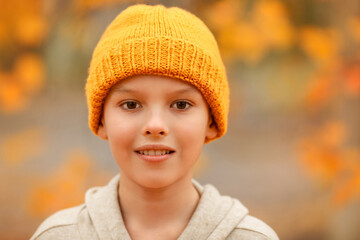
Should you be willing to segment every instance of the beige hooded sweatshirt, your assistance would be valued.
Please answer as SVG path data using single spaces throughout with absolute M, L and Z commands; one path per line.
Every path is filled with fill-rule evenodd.
M 82 205 L 60 211 L 51 216 L 42 223 L 30 240 L 59 240 L 70 239 L 75 240 L 79 239 L 90 240 L 131 240 L 130 236 L 126 229 L 121 215 L 120 206 L 118 200 L 118 186 L 120 175 L 116 175 L 106 186 L 102 187 L 91 188 L 86 192 L 85 201 Z M 279 240 L 276 234 L 270 227 L 260 220 L 249 215 L 247 209 L 236 199 L 226 196 L 221 196 L 214 186 L 210 185 L 201 186 L 197 181 L 193 180 L 193 184 L 201 195 L 199 203 L 186 228 L 178 239 L 181 240 L 218 240 L 222 239 L 233 240 Z

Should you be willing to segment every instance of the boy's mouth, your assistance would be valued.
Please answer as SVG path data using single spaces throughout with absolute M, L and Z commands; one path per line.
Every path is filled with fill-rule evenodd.
M 134 151 L 142 155 L 147 155 L 154 156 L 163 155 L 170 154 L 176 151 L 168 150 L 145 150 L 141 151 Z
M 164 156 L 169 155 L 175 152 L 176 151 L 172 148 L 168 146 L 161 144 L 147 144 L 134 149 L 136 153 L 146 156 Z

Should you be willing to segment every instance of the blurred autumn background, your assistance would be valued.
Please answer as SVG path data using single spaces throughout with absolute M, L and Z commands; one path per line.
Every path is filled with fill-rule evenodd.
M 119 12 L 134 3 L 162 4 L 184 8 L 200 17 L 213 32 L 218 42 L 228 73 L 231 90 L 231 108 L 228 133 L 222 139 L 206 145 L 193 174 L 202 183 L 212 183 L 223 193 L 239 198 L 250 210 L 252 214 L 262 219 L 275 229 L 281 239 L 295 240 L 306 239 L 354 240 L 360 237 L 360 2 L 356 0 L 219 0 L 128 1 L 120 0 L 0 0 L 0 239 L 28 239 L 43 220 L 55 211 L 82 203 L 85 190 L 92 186 L 104 185 L 118 170 L 107 144 L 92 134 L 87 125 L 87 111 L 84 87 L 92 51 L 105 28 Z

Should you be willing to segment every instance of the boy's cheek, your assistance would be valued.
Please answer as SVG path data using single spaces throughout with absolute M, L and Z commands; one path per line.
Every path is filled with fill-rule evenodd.
M 115 118 L 111 119 L 109 117 L 105 123 L 106 131 L 106 133 L 110 142 L 113 142 L 118 145 L 121 143 L 123 145 L 127 143 L 125 142 L 128 142 L 138 134 L 139 128 L 138 123 L 137 125 L 135 121 L 128 121 L 124 119 L 119 119 Z
M 176 138 L 178 139 L 182 139 L 183 143 L 191 146 L 192 145 L 202 144 L 205 136 L 207 127 L 206 125 L 206 121 L 189 121 L 181 124 L 177 126 L 174 132 L 176 133 Z
M 130 139 L 134 137 L 139 134 L 139 127 L 135 125 L 127 124 L 123 122 L 119 122 L 110 129 L 108 129 L 108 135 L 111 136 L 112 136 L 112 138 L 121 140 L 122 139 L 126 136 L 126 139 Z

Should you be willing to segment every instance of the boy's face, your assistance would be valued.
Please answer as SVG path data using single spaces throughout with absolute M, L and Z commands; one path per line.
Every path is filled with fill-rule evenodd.
M 168 77 L 140 75 L 128 78 L 115 85 L 109 93 L 105 102 L 101 122 L 98 133 L 101 138 L 108 140 L 113 156 L 121 170 L 121 176 L 144 187 L 153 188 L 165 187 L 179 180 L 191 177 L 191 170 L 199 156 L 206 138 L 212 139 L 216 136 L 217 130 L 210 117 L 208 106 L 201 93 L 193 86 L 181 80 Z M 173 153 L 167 155 L 166 160 L 155 162 L 147 161 L 137 149 L 150 144 L 165 145 L 164 150 L 173 149 Z M 151 154 L 149 151 L 145 155 Z

